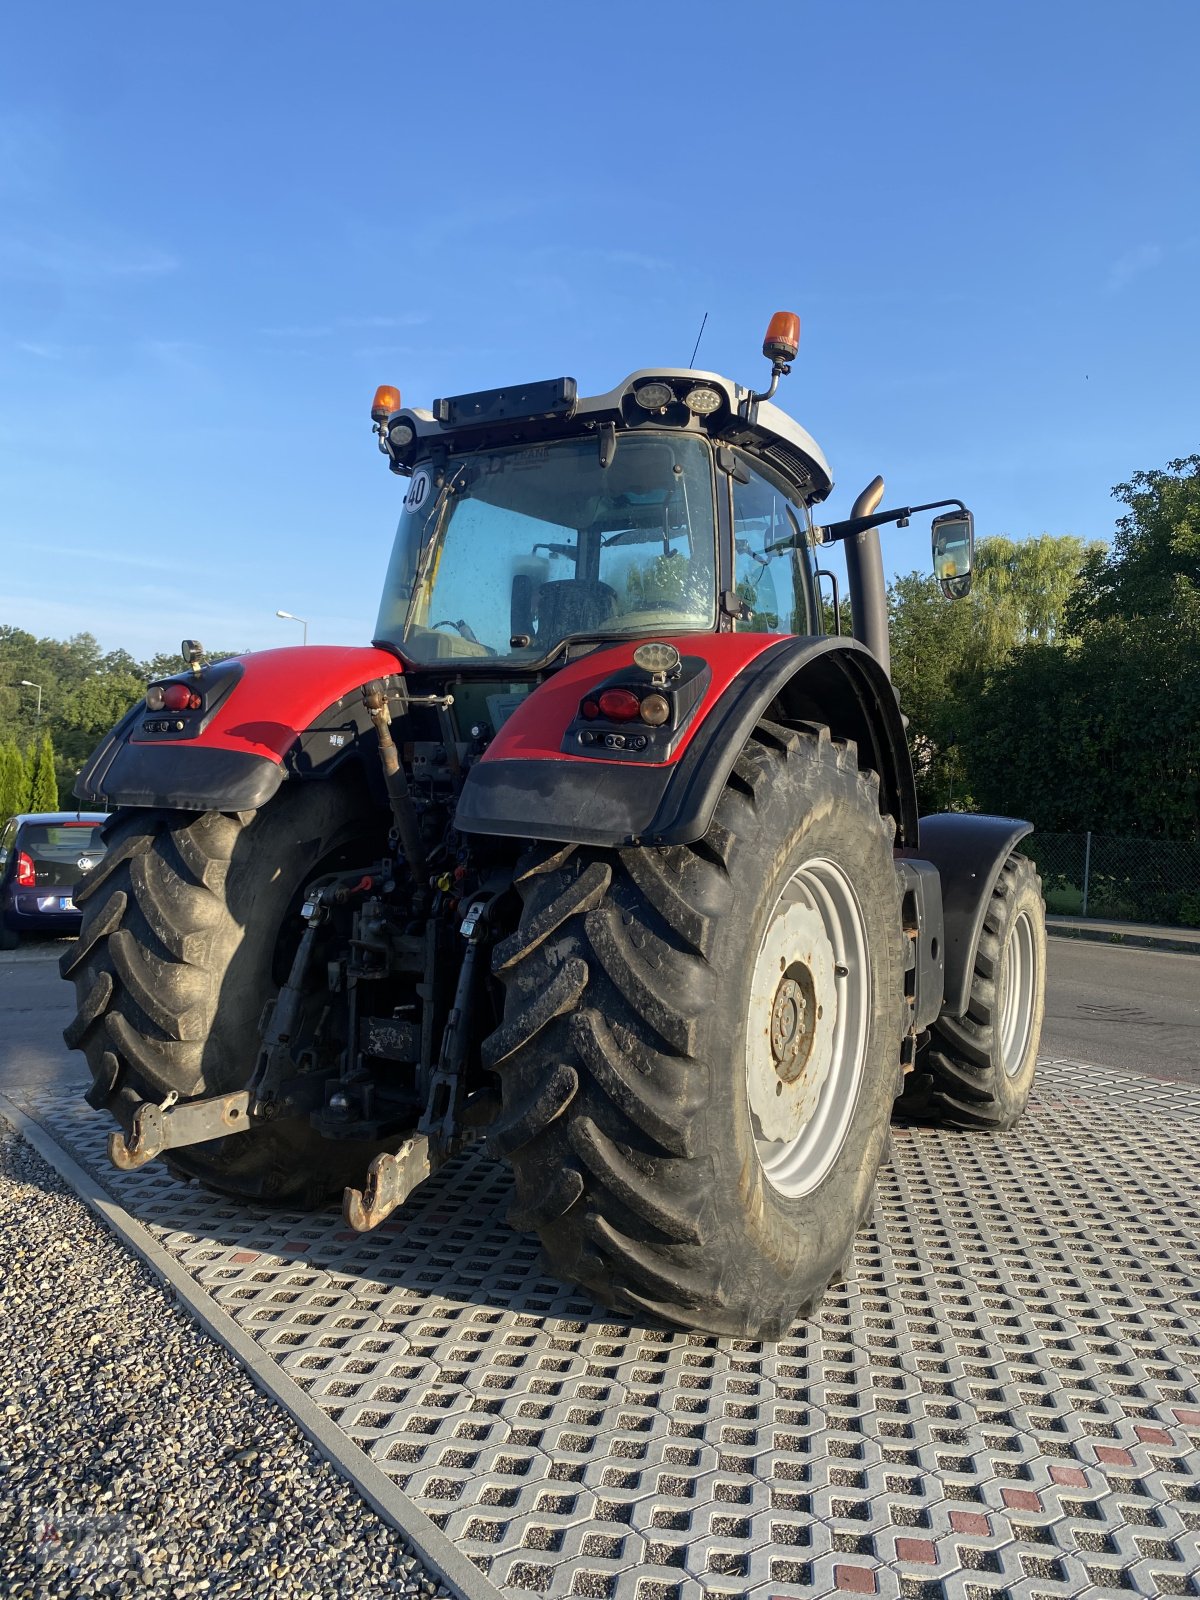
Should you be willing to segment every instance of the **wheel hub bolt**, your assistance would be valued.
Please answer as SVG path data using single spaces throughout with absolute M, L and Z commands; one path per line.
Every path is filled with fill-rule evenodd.
M 799 987 L 794 980 L 785 978 L 779 986 L 772 1011 L 771 1036 L 772 1049 L 777 1061 L 781 1061 L 790 1053 L 794 1052 L 805 1003 Z

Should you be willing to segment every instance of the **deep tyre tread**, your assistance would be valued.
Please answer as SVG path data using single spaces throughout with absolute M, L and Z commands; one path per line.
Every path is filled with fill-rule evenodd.
M 965 1016 L 942 1015 L 932 1027 L 928 1047 L 919 1054 L 916 1070 L 910 1075 L 897 1110 L 902 1118 L 948 1127 L 999 1132 L 1013 1128 L 1023 1113 L 1033 1085 L 1044 1010 L 1046 961 L 1045 909 L 1040 879 L 1030 859 L 1013 853 L 1002 868 L 987 906 Z M 1015 1072 L 1006 1071 L 1002 1058 L 999 1021 L 1012 936 L 1017 919 L 1024 913 L 1033 929 L 1034 969 L 1029 978 L 1034 986 L 1032 1020 L 1028 1045 Z
M 489 1136 L 492 1151 L 511 1163 L 517 1193 L 509 1221 L 538 1230 L 553 1267 L 620 1311 L 738 1336 L 775 1337 L 818 1304 L 829 1283 L 843 1279 L 857 1226 L 869 1206 L 897 1082 L 903 1011 L 903 954 L 898 888 L 891 855 L 893 823 L 879 814 L 876 776 L 858 771 L 855 749 L 819 726 L 787 727 L 763 721 L 740 754 L 706 837 L 692 846 L 634 850 L 539 847 L 522 860 L 516 879 L 525 906 L 519 930 L 497 947 L 494 970 L 507 991 L 504 1020 L 483 1047 L 484 1062 L 500 1077 L 503 1109 Z M 750 974 L 766 923 L 796 865 L 821 854 L 845 861 L 864 907 L 874 982 L 869 1053 L 856 1109 L 838 1159 L 813 1192 L 793 1201 L 766 1181 L 756 1150 L 742 1067 Z
M 79 939 L 61 958 L 60 972 L 75 982 L 78 1008 L 63 1037 L 87 1056 L 93 1079 L 88 1103 L 108 1110 L 126 1127 L 139 1100 L 193 1099 L 246 1086 L 255 1066 L 263 1003 L 276 991 L 279 935 L 299 892 L 318 864 L 354 842 L 357 851 L 370 827 L 360 801 L 335 784 L 289 784 L 266 809 L 238 816 L 165 810 L 119 810 L 105 825 L 107 853 L 76 898 L 84 914 Z M 281 1121 L 245 1134 L 171 1152 L 169 1167 L 222 1193 L 274 1203 L 313 1205 L 340 1191 L 348 1180 L 360 1181 L 373 1150 L 360 1144 L 324 1142 L 305 1121 Z

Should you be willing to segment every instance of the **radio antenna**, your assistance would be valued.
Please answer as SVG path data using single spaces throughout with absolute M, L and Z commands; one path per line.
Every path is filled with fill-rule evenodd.
M 689 364 L 689 367 L 694 367 L 695 359 L 705 329 L 708 313 L 706 310 L 703 317 Z

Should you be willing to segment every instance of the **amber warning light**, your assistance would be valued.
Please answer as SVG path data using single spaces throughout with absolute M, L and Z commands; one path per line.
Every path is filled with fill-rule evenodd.
M 372 420 L 381 424 L 388 416 L 401 408 L 401 393 L 395 386 L 381 385 L 376 390 L 371 409 Z
M 796 313 L 781 311 L 774 314 L 769 323 L 763 346 L 763 354 L 774 363 L 788 363 L 795 359 L 798 351 L 800 332 L 800 320 Z

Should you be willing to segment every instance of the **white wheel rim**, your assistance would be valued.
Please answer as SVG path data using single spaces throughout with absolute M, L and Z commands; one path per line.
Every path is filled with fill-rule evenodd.
M 1000 999 L 1000 1053 L 1005 1072 L 1010 1078 L 1019 1072 L 1027 1055 L 1032 1026 L 1036 965 L 1036 950 L 1032 923 L 1027 913 L 1021 912 L 1013 923 L 1006 946 L 1002 968 L 1002 993 Z
M 873 987 L 865 918 L 850 879 L 838 864 L 820 857 L 806 863 L 792 875 L 772 913 L 755 960 L 746 1028 L 746 1086 L 757 1155 L 768 1182 L 792 1199 L 811 1193 L 823 1181 L 841 1150 L 861 1090 L 869 1040 Z

